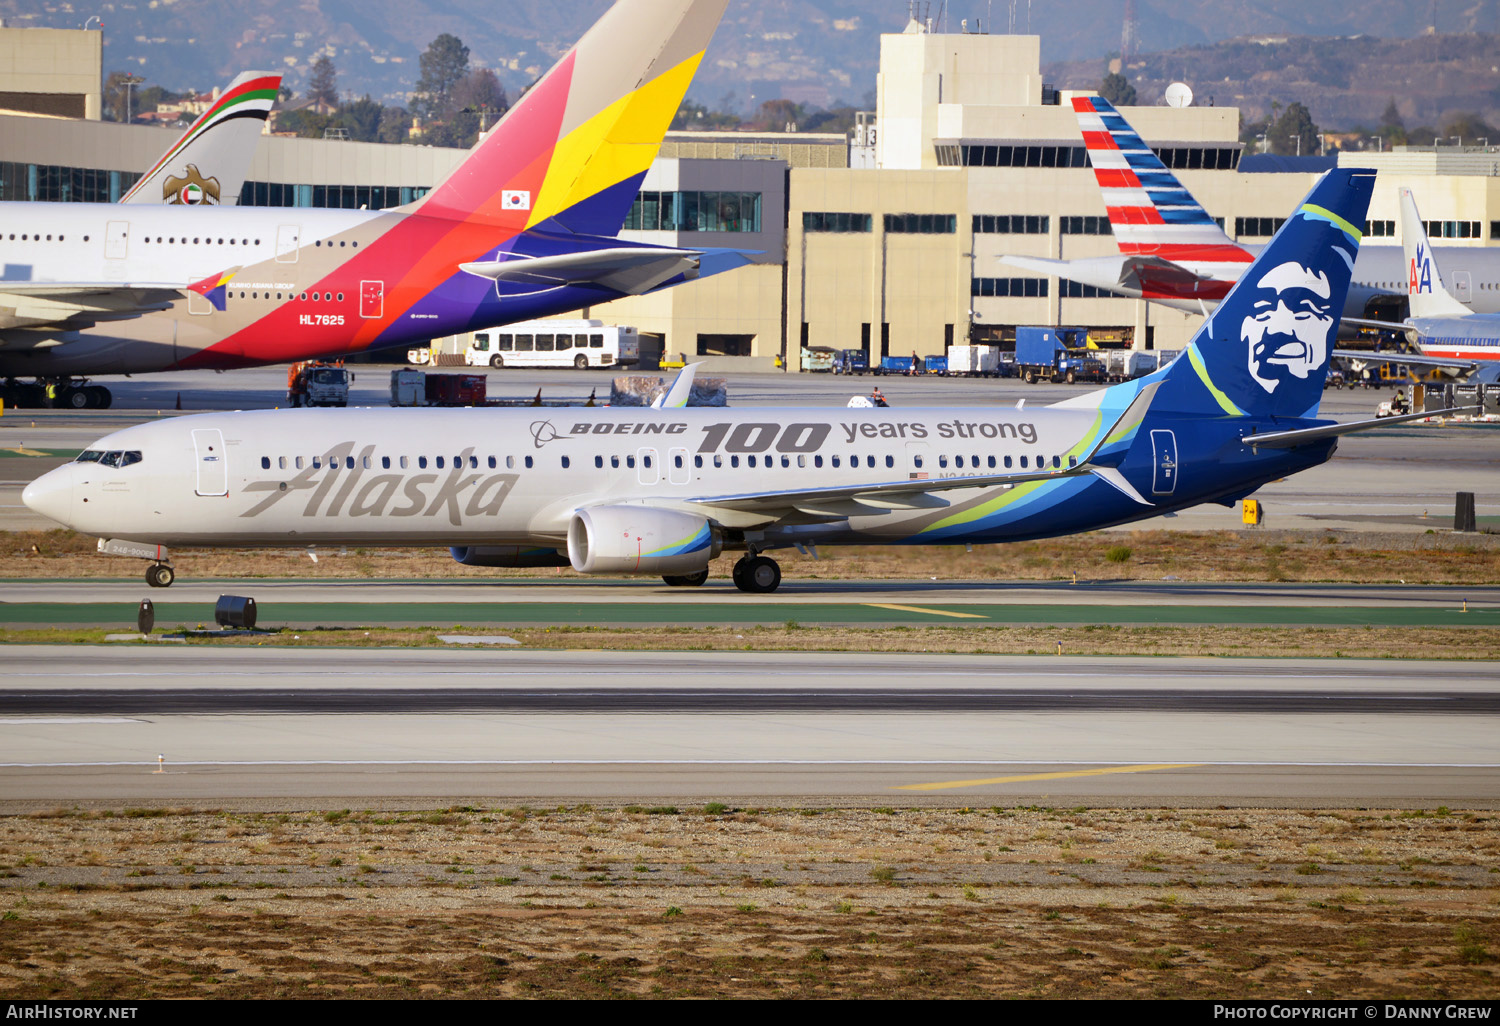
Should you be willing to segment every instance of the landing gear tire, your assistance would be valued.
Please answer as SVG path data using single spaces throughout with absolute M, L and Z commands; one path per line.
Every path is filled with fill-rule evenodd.
M 175 572 L 171 566 L 164 564 L 154 564 L 146 570 L 145 577 L 147 584 L 154 588 L 166 588 L 171 586 L 175 579 Z
M 698 573 L 686 575 L 664 575 L 662 579 L 667 585 L 675 587 L 699 587 L 706 583 L 710 572 L 706 568 Z
M 504 357 L 498 354 L 491 357 L 490 364 L 492 368 L 500 369 L 504 368 Z
M 588 370 L 588 360 L 587 356 L 583 354 L 578 354 L 574 359 L 573 364 L 576 370 Z
M 763 594 L 775 591 L 781 583 L 781 571 L 776 561 L 764 556 L 747 557 L 736 563 L 734 574 L 734 582 L 739 589 L 748 593 Z
M 93 408 L 102 409 L 109 409 L 112 404 L 112 394 L 109 389 L 103 386 L 87 386 L 85 391 L 89 393 L 91 400 L 90 404 Z

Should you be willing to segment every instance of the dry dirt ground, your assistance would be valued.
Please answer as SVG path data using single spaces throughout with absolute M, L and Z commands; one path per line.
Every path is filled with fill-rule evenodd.
M 423 812 L 283 812 L 74 809 L 0 819 L 0 998 L 535 996 L 913 997 L 1500 998 L 1500 834 L 1494 813 L 1451 812 L 1056 809 L 737 809 L 714 805 L 692 808 L 460 808 Z
M 971 552 L 951 546 L 825 548 L 817 561 L 790 551 L 777 553 L 788 576 L 800 579 L 1072 580 L 1158 580 L 1168 576 L 1190 581 L 1293 581 L 1454 584 L 1500 581 L 1500 534 L 1454 534 L 1436 517 L 1432 533 L 1267 531 L 1211 532 L 1102 532 L 1041 541 L 977 547 Z M 353 547 L 320 549 L 315 564 L 302 549 L 246 550 L 173 550 L 173 561 L 180 579 L 290 577 L 312 581 L 322 579 L 535 578 L 589 580 L 569 569 L 506 569 L 466 567 L 454 562 L 443 549 L 367 549 Z M 64 530 L 0 533 L 0 578 L 45 578 L 139 577 L 143 561 L 97 555 L 95 539 Z M 710 566 L 713 576 L 727 579 L 738 552 L 727 552 Z

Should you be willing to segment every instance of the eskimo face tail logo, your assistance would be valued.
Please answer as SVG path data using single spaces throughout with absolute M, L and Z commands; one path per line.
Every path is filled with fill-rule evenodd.
M 1430 294 L 1433 290 L 1432 277 L 1432 263 L 1428 246 L 1419 243 L 1416 247 L 1416 254 L 1409 264 L 1409 295 Z
M 1329 342 L 1337 323 L 1331 300 L 1332 288 L 1327 274 L 1291 261 L 1276 266 L 1260 277 L 1257 283 L 1258 292 L 1241 327 L 1241 337 L 1247 343 L 1249 375 L 1268 393 L 1273 393 L 1283 380 L 1292 377 L 1304 380 L 1327 362 L 1329 351 Z
M 168 204 L 177 205 L 216 205 L 220 203 L 220 184 L 217 177 L 204 177 L 195 164 L 188 164 L 182 177 L 173 175 L 166 177 L 163 188 L 163 201 Z

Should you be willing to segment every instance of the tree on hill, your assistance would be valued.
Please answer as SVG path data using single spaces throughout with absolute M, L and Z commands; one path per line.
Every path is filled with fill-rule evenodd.
M 1125 76 L 1116 72 L 1111 72 L 1105 75 L 1099 86 L 1099 95 L 1114 106 L 1134 106 L 1137 102 L 1137 91 Z
M 1443 124 L 1442 135 L 1446 141 L 1452 141 L 1451 137 L 1457 137 L 1461 144 L 1476 145 L 1483 139 L 1493 142 L 1500 141 L 1500 131 L 1495 128 L 1474 112 L 1461 111 L 1449 115 Z
M 1299 102 L 1293 100 L 1281 113 L 1266 133 L 1271 152 L 1283 155 L 1311 156 L 1318 154 L 1319 128 L 1313 121 L 1307 108 Z
M 333 107 L 338 105 L 337 80 L 336 68 L 331 58 L 324 53 L 313 63 L 307 94 L 308 99 Z
M 786 99 L 772 99 L 761 103 L 753 119 L 764 126 L 765 130 L 780 132 L 798 125 L 803 115 L 802 107 L 793 101 Z
M 1381 117 L 1377 134 L 1384 138 L 1386 145 L 1399 145 L 1407 143 L 1407 130 L 1395 100 L 1392 96 L 1385 110 Z
M 443 119 L 453 112 L 453 91 L 468 73 L 470 50 L 457 37 L 444 32 L 434 39 L 419 60 L 420 74 L 411 103 L 412 111 L 425 119 Z

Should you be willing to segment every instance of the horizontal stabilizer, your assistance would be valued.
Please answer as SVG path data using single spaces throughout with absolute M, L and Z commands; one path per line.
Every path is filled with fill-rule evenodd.
M 1416 353 L 1351 350 L 1334 350 L 1332 356 L 1365 364 L 1398 364 L 1417 367 L 1450 368 L 1461 369 L 1475 366 L 1476 361 L 1469 359 L 1434 357 Z
M 592 285 L 629 295 L 641 295 L 677 276 L 697 277 L 702 255 L 698 251 L 648 247 L 620 247 L 583 252 L 541 257 L 515 257 L 506 260 L 460 264 L 460 269 L 470 274 L 495 280 L 552 287 L 567 285 Z
M 1479 412 L 1481 407 L 1457 407 L 1361 421 L 1324 425 L 1305 429 L 1244 436 L 1242 441 L 1253 449 L 1266 448 L 1286 449 L 1313 443 L 1340 436 L 1423 419 Z

